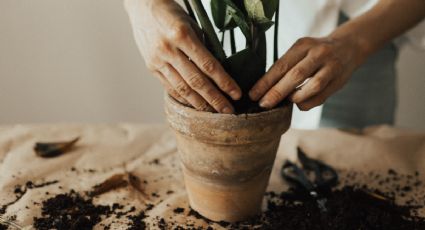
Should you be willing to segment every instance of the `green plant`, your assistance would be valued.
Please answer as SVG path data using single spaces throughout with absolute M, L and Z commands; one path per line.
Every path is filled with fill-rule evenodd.
M 237 112 L 242 113 L 252 111 L 252 107 L 258 107 L 256 103 L 252 102 L 249 98 L 248 93 L 254 84 L 265 74 L 266 68 L 266 57 L 267 51 L 265 32 L 275 24 L 272 20 L 276 12 L 276 23 L 278 20 L 278 14 L 279 0 L 211 0 L 211 13 L 215 26 L 219 29 L 222 36 L 221 43 L 211 21 L 206 12 L 201 0 L 191 0 L 191 4 L 185 0 L 185 4 L 192 17 L 196 20 L 193 11 L 196 12 L 200 25 L 204 33 L 204 37 L 207 47 L 211 52 L 223 65 L 226 70 L 238 84 L 241 88 L 243 93 L 242 99 L 233 103 Z M 235 43 L 234 32 L 237 28 L 241 30 L 246 40 L 246 46 L 244 49 L 237 51 Z M 227 56 L 223 49 L 224 33 L 230 32 L 231 55 Z M 277 26 L 275 26 L 274 47 L 274 59 L 277 60 Z

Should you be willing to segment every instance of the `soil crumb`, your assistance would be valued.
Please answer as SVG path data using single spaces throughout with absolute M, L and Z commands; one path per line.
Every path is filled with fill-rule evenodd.
M 106 229 L 114 229 L 111 225 L 106 226 L 99 223 L 106 218 L 118 219 L 125 218 L 121 229 L 135 230 L 152 229 L 214 229 L 219 226 L 227 229 L 306 230 L 357 230 L 361 229 L 370 230 L 425 230 L 425 219 L 419 216 L 418 209 L 424 207 L 423 195 L 414 195 L 423 190 L 418 172 L 411 175 L 401 174 L 393 170 L 383 174 L 372 172 L 364 174 L 356 172 L 346 172 L 339 187 L 322 195 L 327 199 L 325 212 L 319 208 L 316 201 L 306 194 L 296 193 L 291 189 L 282 193 L 270 192 L 266 193 L 267 211 L 246 221 L 237 223 L 215 222 L 208 220 L 189 207 L 173 207 L 174 216 L 169 217 L 153 216 L 146 221 L 150 211 L 159 204 L 147 204 L 145 208 L 140 210 L 127 204 L 120 204 L 116 203 L 111 206 L 95 205 L 91 197 L 72 190 L 68 193 L 58 195 L 42 202 L 41 216 L 34 218 L 34 225 L 35 229 L 82 230 L 92 229 L 97 225 L 102 226 Z M 355 181 L 360 177 L 367 177 L 376 182 L 383 189 L 371 188 L 367 182 L 359 183 Z M 400 205 L 395 202 L 401 197 L 409 197 L 405 205 Z M 35 186 L 29 183 L 24 186 L 29 188 Z M 185 220 L 181 223 L 183 215 Z M 351 185 L 348 181 L 354 181 Z M 165 187 L 163 191 L 169 191 Z M 203 222 L 203 226 L 198 225 Z
M 112 208 L 108 206 L 98 205 L 94 205 L 91 198 L 85 198 L 73 190 L 69 193 L 65 194 L 61 194 L 42 202 L 41 217 L 34 217 L 34 228 L 42 230 L 55 229 L 62 230 L 60 229 L 79 230 L 91 230 L 95 225 L 101 221 L 101 216 L 110 216 L 113 212 Z
M 243 222 L 231 225 L 230 229 L 239 229 L 245 226 L 261 226 L 262 229 L 314 230 L 350 230 L 365 229 L 406 230 L 425 229 L 425 220 L 415 215 L 416 207 L 395 205 L 393 199 L 380 195 L 373 194 L 384 194 L 377 191 L 371 192 L 366 190 L 349 186 L 347 186 L 327 194 L 327 212 L 321 212 L 318 207 L 316 200 L 306 198 L 300 199 L 290 199 L 285 192 L 280 194 L 270 193 L 267 195 L 268 199 L 268 210 L 259 217 Z
M 147 216 L 146 217 L 145 212 L 141 211 L 143 212 L 138 213 L 140 214 L 129 216 L 128 218 L 130 221 L 130 226 L 126 229 L 129 230 L 142 230 L 146 229 L 147 226 L 144 220 Z
M 8 226 L 1 224 L 0 225 L 0 230 L 7 230 L 8 228 Z

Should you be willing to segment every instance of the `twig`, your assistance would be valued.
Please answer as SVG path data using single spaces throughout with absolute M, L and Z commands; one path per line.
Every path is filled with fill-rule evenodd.
M 0 217 L 0 223 L 3 224 L 8 225 L 6 226 L 11 226 L 15 228 L 20 230 L 24 228 L 20 225 L 16 223 L 1 216 Z

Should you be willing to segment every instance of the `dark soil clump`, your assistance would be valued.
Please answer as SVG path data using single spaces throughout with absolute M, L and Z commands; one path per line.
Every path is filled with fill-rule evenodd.
M 19 201 L 26 193 L 28 189 L 33 189 L 40 188 L 52 185 L 58 183 L 57 179 L 53 181 L 50 181 L 38 184 L 35 184 L 35 183 L 31 181 L 27 181 L 25 185 L 19 185 L 15 186 L 15 188 L 13 192 L 15 195 L 15 199 L 12 201 L 0 207 L 0 215 L 5 213 L 7 208 L 12 205 Z
M 7 230 L 8 228 L 8 226 L 1 224 L 0 225 L 0 230 Z
M 95 225 L 101 221 L 101 217 L 111 215 L 113 211 L 109 206 L 98 205 L 94 205 L 91 198 L 86 199 L 74 191 L 67 194 L 60 194 L 43 202 L 42 213 L 42 217 L 34 217 L 34 227 L 41 230 L 50 229 L 88 230 L 92 229 Z
M 177 214 L 183 213 L 185 209 L 183 208 L 177 207 L 179 208 L 176 208 L 172 211 Z
M 126 229 L 129 230 L 143 230 L 147 228 L 147 226 L 144 220 L 144 218 L 146 218 L 145 212 L 141 211 L 138 215 L 129 216 L 128 218 L 131 222 L 130 221 L 130 226 Z
M 279 195 L 273 194 L 269 194 L 268 207 L 268 211 L 258 218 L 250 221 L 233 226 L 236 230 L 243 225 L 249 224 L 254 225 L 262 225 L 262 229 L 315 230 L 352 230 L 365 229 L 376 230 L 380 229 L 391 230 L 416 230 L 425 229 L 425 220 L 411 214 L 415 211 L 415 207 L 396 205 L 393 200 L 358 188 L 347 186 L 333 192 L 327 195 L 327 202 L 328 212 L 322 212 L 320 211 L 315 200 L 310 199 L 298 200 L 288 200 L 285 192 Z

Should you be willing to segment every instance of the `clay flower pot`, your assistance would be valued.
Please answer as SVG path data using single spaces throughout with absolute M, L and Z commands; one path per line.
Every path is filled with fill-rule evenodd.
M 261 211 L 262 200 L 267 186 L 281 136 L 289 128 L 291 119 L 292 105 L 288 105 L 268 111 L 254 114 L 231 115 L 197 111 L 180 103 L 166 94 L 165 101 L 165 107 L 168 121 L 175 132 L 177 141 L 177 145 L 182 164 L 186 189 L 188 194 L 190 206 L 206 218 L 215 221 L 226 221 L 231 222 L 240 221 L 257 214 Z

